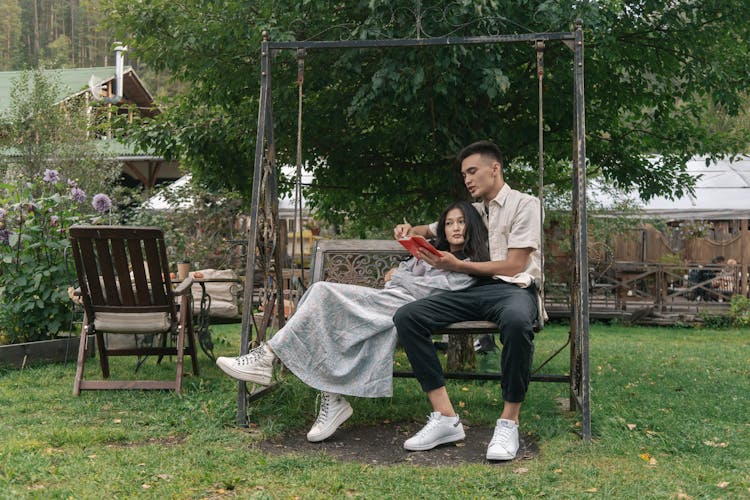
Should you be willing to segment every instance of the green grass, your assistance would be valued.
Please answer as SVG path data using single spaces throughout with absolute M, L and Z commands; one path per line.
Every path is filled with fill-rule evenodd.
M 282 387 L 250 406 L 251 429 L 236 428 L 236 385 L 223 375 L 201 354 L 201 377 L 186 377 L 184 393 L 125 391 L 85 391 L 79 399 L 72 396 L 74 363 L 0 371 L 0 498 L 91 498 L 132 496 L 186 498 L 229 496 L 269 498 L 360 496 L 370 498 L 439 497 L 501 497 L 604 498 L 617 497 L 750 498 L 750 332 L 591 325 L 593 443 L 585 445 L 578 436 L 578 415 L 562 410 L 556 400 L 568 397 L 562 384 L 532 383 L 522 414 L 522 429 L 539 442 L 540 457 L 503 466 L 478 464 L 431 468 L 407 465 L 380 466 L 339 462 L 327 456 L 267 456 L 252 447 L 257 440 L 290 430 L 302 432 L 313 422 L 316 393 L 288 375 Z M 396 379 L 393 399 L 352 399 L 355 424 L 405 420 L 422 421 L 430 408 L 413 379 Z M 451 382 L 448 388 L 467 423 L 492 424 L 502 403 L 495 383 Z M 214 326 L 218 354 L 233 355 L 238 351 L 239 325 Z M 553 350 L 566 335 L 567 327 L 551 325 L 537 336 L 537 360 Z M 147 375 L 171 377 L 173 364 L 147 362 Z M 133 360 L 120 358 L 114 363 L 115 375 L 132 376 Z M 96 360 L 87 365 L 87 375 L 99 376 Z M 549 372 L 564 371 L 565 359 L 555 361 Z

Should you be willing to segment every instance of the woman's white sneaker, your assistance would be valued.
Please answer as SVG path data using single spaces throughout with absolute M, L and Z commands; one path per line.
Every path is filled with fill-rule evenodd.
M 496 426 L 492 438 L 488 446 L 486 457 L 489 460 L 513 460 L 515 457 L 519 448 L 519 437 L 518 426 L 513 420 L 501 419 L 497 419 Z
M 273 363 L 276 357 L 266 344 L 263 343 L 245 355 L 233 358 L 229 357 L 219 357 L 216 361 L 217 366 L 228 375 L 233 378 L 247 382 L 251 382 L 263 385 L 270 385 L 272 379 L 273 369 Z
M 333 434 L 343 422 L 344 422 L 352 415 L 353 411 L 349 403 L 339 394 L 325 392 L 321 392 L 320 397 L 320 407 L 317 419 L 307 435 L 308 442 L 317 442 L 325 440 Z
M 429 450 L 441 444 L 463 440 L 465 436 L 463 427 L 458 416 L 450 417 L 444 416 L 439 412 L 432 412 L 428 418 L 426 425 L 412 437 L 405 441 L 403 446 L 406 450 L 413 451 L 424 451 Z

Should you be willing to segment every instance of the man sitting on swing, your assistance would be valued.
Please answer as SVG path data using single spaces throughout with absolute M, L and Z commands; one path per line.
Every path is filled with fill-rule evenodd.
M 423 260 L 435 268 L 464 273 L 480 277 L 479 282 L 468 289 L 431 296 L 406 304 L 397 310 L 393 319 L 398 335 L 414 371 L 433 408 L 426 425 L 403 445 L 407 450 L 422 451 L 431 449 L 439 445 L 464 439 L 464 431 L 447 393 L 441 365 L 431 338 L 432 332 L 451 323 L 473 320 L 491 321 L 498 324 L 503 347 L 501 356 L 503 409 L 486 453 L 487 460 L 513 460 L 520 445 L 518 429 L 520 409 L 530 381 L 534 333 L 533 327 L 539 316 L 537 285 L 542 278 L 540 247 L 540 204 L 537 198 L 512 189 L 503 179 L 503 155 L 496 145 L 486 140 L 467 145 L 458 156 L 464 183 L 472 196 L 482 200 L 474 205 L 488 226 L 490 261 L 484 262 L 461 261 L 445 251 L 440 258 L 422 250 Z M 435 223 L 413 227 L 407 223 L 395 226 L 394 237 L 399 238 L 409 235 L 433 236 L 437 232 Z

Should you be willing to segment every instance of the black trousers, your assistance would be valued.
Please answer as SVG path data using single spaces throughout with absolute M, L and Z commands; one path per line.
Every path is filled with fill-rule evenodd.
M 445 385 L 442 367 L 431 337 L 433 331 L 455 322 L 475 320 L 491 321 L 498 324 L 503 347 L 501 357 L 502 378 L 501 383 L 503 399 L 508 402 L 523 402 L 529 384 L 533 354 L 534 324 L 538 315 L 536 287 L 523 288 L 504 282 L 499 282 L 472 287 L 461 291 L 449 292 L 425 298 L 405 305 L 398 309 L 393 318 L 400 341 L 405 350 L 415 375 L 426 393 Z

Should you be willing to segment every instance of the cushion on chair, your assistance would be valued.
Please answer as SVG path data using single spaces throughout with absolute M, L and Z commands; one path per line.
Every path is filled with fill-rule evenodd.
M 166 332 L 170 330 L 171 326 L 169 314 L 165 312 L 135 313 L 122 313 L 100 312 L 96 314 L 96 316 L 94 324 L 96 331 L 114 333 L 151 333 Z

